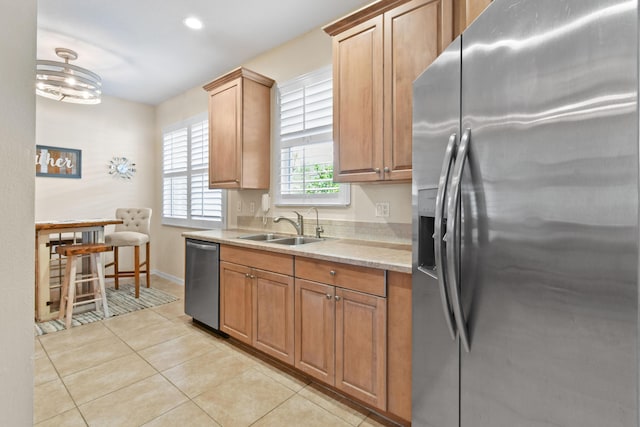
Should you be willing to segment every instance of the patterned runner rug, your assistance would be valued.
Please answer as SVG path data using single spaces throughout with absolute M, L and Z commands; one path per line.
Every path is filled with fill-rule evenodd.
M 140 287 L 140 296 L 137 300 L 134 295 L 135 291 L 135 286 L 131 284 L 121 284 L 118 291 L 110 287 L 106 287 L 107 300 L 110 313 L 112 317 L 139 310 L 169 303 L 178 300 L 179 298 L 157 289 L 153 288 Z M 60 320 L 57 319 L 35 324 L 36 335 L 42 335 L 65 329 L 64 323 L 64 319 Z M 95 311 L 90 311 L 73 315 L 72 322 L 72 327 L 94 322 L 104 319 L 102 313 Z

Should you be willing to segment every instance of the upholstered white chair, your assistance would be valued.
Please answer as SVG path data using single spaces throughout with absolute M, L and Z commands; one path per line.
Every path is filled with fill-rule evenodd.
M 150 208 L 118 208 L 116 211 L 116 219 L 123 219 L 123 224 L 119 224 L 115 226 L 115 231 L 105 235 L 105 244 L 109 245 L 114 247 L 114 261 L 105 265 L 105 269 L 109 267 L 114 266 L 114 270 L 113 274 L 107 274 L 105 277 L 114 279 L 115 290 L 119 288 L 119 278 L 128 277 L 135 277 L 135 297 L 139 298 L 140 278 L 140 273 L 146 273 L 146 288 L 150 287 L 150 222 L 152 211 Z M 134 271 L 120 271 L 118 262 L 119 260 L 119 255 L 118 251 L 119 247 L 134 247 Z M 140 247 L 145 244 L 145 261 L 140 262 Z

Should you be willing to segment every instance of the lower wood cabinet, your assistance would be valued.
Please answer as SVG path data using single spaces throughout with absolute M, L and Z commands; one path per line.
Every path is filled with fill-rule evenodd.
M 306 374 L 376 408 L 408 421 L 411 414 L 411 346 L 410 276 L 377 269 L 225 245 L 221 245 L 220 281 L 221 303 L 221 331 L 275 358 L 294 366 Z
M 386 411 L 387 403 L 387 359 L 386 298 L 351 290 L 337 286 L 312 281 L 295 277 L 295 366 L 307 374 L 333 386 L 358 399 Z M 350 266 L 301 259 L 301 263 L 310 262 L 316 264 L 317 269 L 309 270 L 309 274 L 316 276 L 325 266 L 333 279 L 339 280 L 339 273 L 348 270 Z M 305 274 L 305 267 L 296 260 L 296 274 Z
M 295 284 L 295 366 L 309 375 L 331 385 L 335 385 L 335 287 L 297 278 Z
M 411 421 L 412 403 L 412 279 L 411 274 L 388 271 L 387 276 L 387 374 L 388 379 L 387 388 L 388 399 L 387 404 L 387 411 L 407 421 Z
M 294 279 L 290 276 L 258 270 L 253 270 L 253 305 L 252 309 L 253 319 L 253 339 L 252 343 L 254 347 L 274 357 L 290 364 L 294 364 Z
M 251 344 L 252 340 L 252 287 L 248 277 L 251 270 L 249 267 L 221 261 L 220 266 L 220 330 L 245 343 Z
M 361 400 L 369 403 L 382 410 L 387 410 L 387 396 L 386 389 L 387 379 L 386 340 L 387 336 L 386 321 L 386 299 L 343 289 L 337 287 L 335 296 L 336 304 L 336 358 L 335 387 Z
M 221 249 L 220 276 L 220 330 L 239 340 L 256 348 L 278 359 L 293 365 L 294 361 L 294 299 L 293 288 L 294 280 L 291 274 L 293 270 L 293 260 L 291 256 L 222 245 Z

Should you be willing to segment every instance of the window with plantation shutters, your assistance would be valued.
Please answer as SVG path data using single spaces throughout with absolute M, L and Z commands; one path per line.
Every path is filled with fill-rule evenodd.
M 348 205 L 350 201 L 349 184 L 338 184 L 333 182 L 332 100 L 332 72 L 330 66 L 278 85 L 278 101 L 280 117 L 279 124 L 279 146 L 277 152 L 278 183 L 275 191 L 276 205 Z
M 163 210 L 162 214 L 163 224 L 200 228 L 224 227 L 224 219 L 226 196 L 224 190 L 215 189 L 211 191 L 208 187 L 208 164 L 209 160 L 208 143 L 208 124 L 207 113 L 199 115 L 163 130 Z

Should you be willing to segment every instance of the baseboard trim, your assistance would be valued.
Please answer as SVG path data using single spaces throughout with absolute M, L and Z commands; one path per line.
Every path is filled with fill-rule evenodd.
M 150 274 L 156 275 L 170 281 L 179 285 L 185 286 L 184 285 L 184 279 L 165 273 L 158 270 L 152 269 Z

